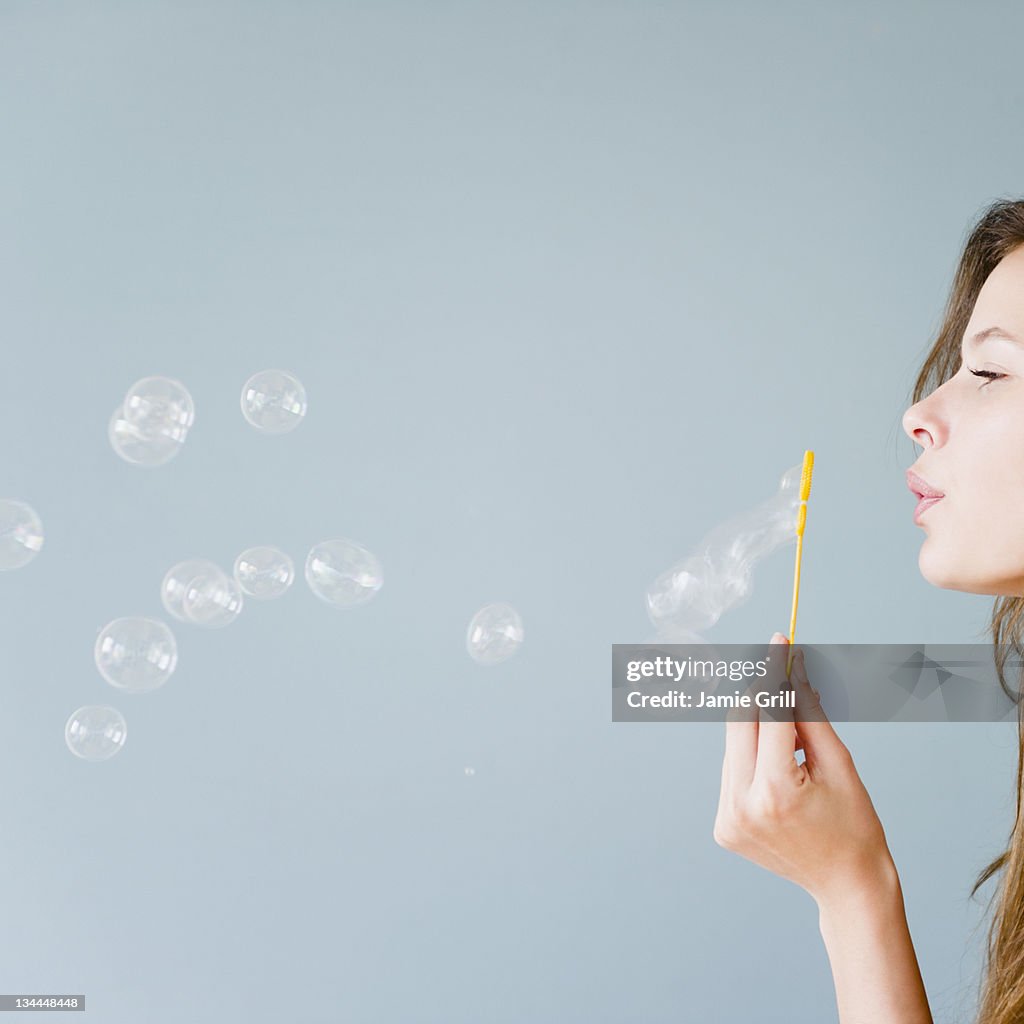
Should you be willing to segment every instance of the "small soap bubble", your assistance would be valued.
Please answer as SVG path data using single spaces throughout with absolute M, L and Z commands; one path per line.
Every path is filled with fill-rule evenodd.
M 184 612 L 183 601 L 187 587 L 196 578 L 202 576 L 215 576 L 222 571 L 215 563 L 202 559 L 188 559 L 174 565 L 165 575 L 161 585 L 161 600 L 168 613 L 180 621 L 188 623 L 193 622 Z
M 243 593 L 237 581 L 215 566 L 215 571 L 202 574 L 194 578 L 186 585 L 182 600 L 182 608 L 187 621 L 206 628 L 222 628 L 235 621 L 243 607 Z
M 258 599 L 272 599 L 280 597 L 290 588 L 294 580 L 294 564 L 290 556 L 276 548 L 269 546 L 256 546 L 243 551 L 237 558 L 234 564 L 234 576 L 245 594 Z
M 150 691 L 162 686 L 172 674 L 177 664 L 177 648 L 175 638 L 169 627 L 162 621 L 140 617 L 115 619 L 101 630 L 95 643 L 94 656 L 97 669 L 109 683 L 119 689 L 134 692 Z
M 111 758 L 123 748 L 127 734 L 126 720 L 115 708 L 107 706 L 84 706 L 72 713 L 65 726 L 65 740 L 70 751 L 76 756 L 87 761 L 102 761 Z
M 154 467 L 162 465 L 174 458 L 182 449 L 184 442 L 184 433 L 171 428 L 150 436 L 125 417 L 123 407 L 118 407 L 112 415 L 108 429 L 108 437 L 114 452 L 125 461 L 141 467 Z
M 346 608 L 364 604 L 375 596 L 382 586 L 382 570 L 379 562 L 373 554 L 355 541 L 345 538 L 320 542 L 312 548 L 305 563 L 305 578 L 311 590 L 317 597 L 331 605 Z
M 475 768 L 468 766 L 464 768 L 464 773 L 467 777 L 475 775 Z
M 151 438 L 163 436 L 170 437 L 183 441 L 194 421 L 194 403 L 187 389 L 178 381 L 165 377 L 153 376 L 137 381 L 127 392 L 123 406 L 124 418 L 136 428 L 141 436 Z
M 467 631 L 466 644 L 469 655 L 480 664 L 491 665 L 505 660 L 518 650 L 524 639 L 524 631 L 520 616 L 514 608 L 504 603 L 491 603 L 482 608 L 473 616 Z
M 0 570 L 11 570 L 23 567 L 37 556 L 44 543 L 44 535 L 41 520 L 33 508 L 26 503 L 15 499 L 0 499 Z
M 306 392 L 300 381 L 292 374 L 279 370 L 266 370 L 253 375 L 244 385 L 241 395 L 241 409 L 246 420 L 259 431 L 270 434 L 286 433 L 296 428 L 305 416 L 307 405 Z

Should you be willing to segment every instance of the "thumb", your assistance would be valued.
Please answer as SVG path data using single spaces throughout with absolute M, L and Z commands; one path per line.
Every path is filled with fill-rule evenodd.
M 806 674 L 802 649 L 796 651 L 793 660 L 791 677 L 796 693 L 795 728 L 804 748 L 806 759 L 819 764 L 833 759 L 841 752 L 846 753 L 846 748 L 823 710 L 818 692 L 812 688 Z

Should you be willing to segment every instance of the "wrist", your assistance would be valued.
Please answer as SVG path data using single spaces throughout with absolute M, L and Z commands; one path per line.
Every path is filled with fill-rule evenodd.
M 822 891 L 813 895 L 819 911 L 819 918 L 823 926 L 830 920 L 852 913 L 889 907 L 898 901 L 902 906 L 902 893 L 898 873 L 892 858 L 887 848 L 884 854 L 876 863 L 852 876 L 837 877 Z
M 931 1015 L 907 920 L 899 879 L 891 857 L 887 857 L 870 872 L 847 875 L 846 886 L 835 885 L 818 899 L 820 930 L 832 971 L 840 1021 L 869 1021 L 890 1024 L 933 1024 Z

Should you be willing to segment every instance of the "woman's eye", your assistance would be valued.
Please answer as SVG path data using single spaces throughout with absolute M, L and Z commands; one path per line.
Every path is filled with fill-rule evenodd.
M 987 383 L 982 385 L 984 388 L 990 381 L 1001 379 L 1008 375 L 1004 373 L 998 373 L 994 371 L 970 370 L 971 375 L 988 378 Z

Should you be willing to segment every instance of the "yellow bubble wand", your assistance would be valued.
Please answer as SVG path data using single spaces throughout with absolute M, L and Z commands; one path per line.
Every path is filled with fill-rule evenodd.
M 787 662 L 786 675 L 788 680 L 792 664 L 799 591 L 803 536 L 806 523 L 807 502 L 809 498 L 814 460 L 814 451 L 805 450 L 800 486 L 800 502 L 796 529 L 797 543 L 795 562 L 794 584 L 789 639 L 789 652 Z

